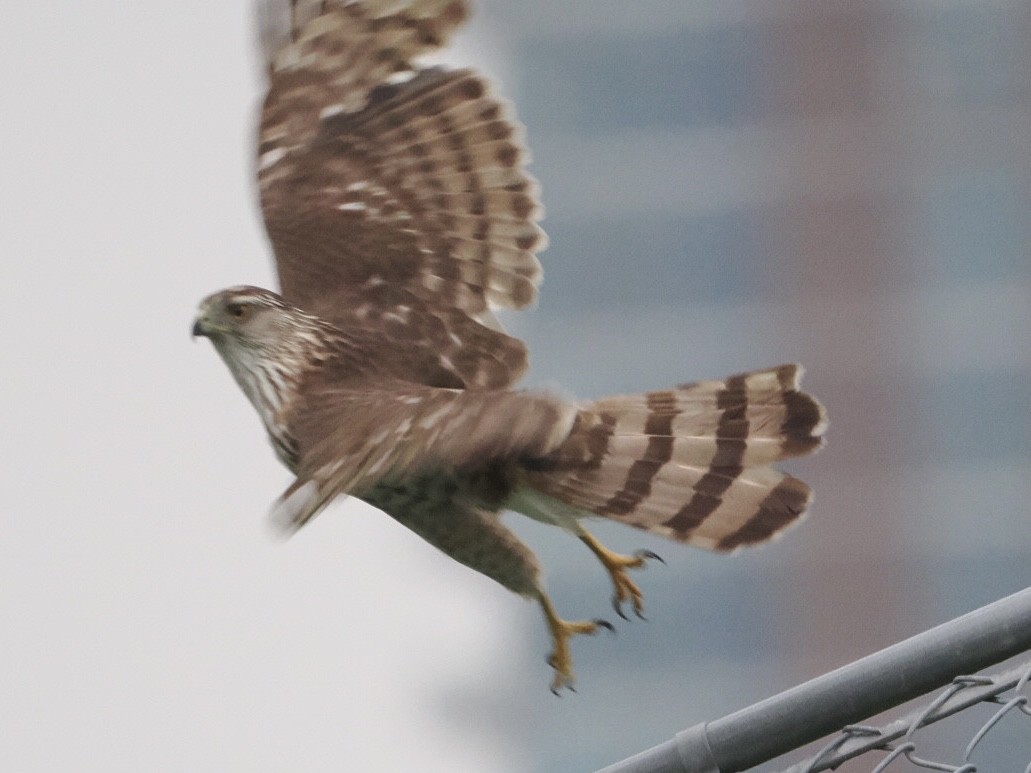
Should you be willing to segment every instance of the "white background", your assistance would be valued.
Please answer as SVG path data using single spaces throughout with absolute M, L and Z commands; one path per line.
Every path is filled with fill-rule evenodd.
M 241 1 L 7 3 L 0 15 L 0 280 L 3 359 L 0 447 L 6 492 L 0 563 L 0 769 L 13 771 L 210 770 L 336 770 L 359 763 L 381 769 L 421 769 L 502 770 L 509 764 L 499 739 L 459 726 L 441 704 L 442 696 L 507 678 L 497 664 L 520 662 L 505 646 L 515 625 L 536 624 L 529 606 L 425 547 L 390 520 L 359 504 L 337 505 L 291 542 L 280 545 L 263 523 L 269 504 L 291 478 L 273 457 L 256 417 L 205 340 L 191 345 L 189 331 L 195 304 L 206 293 L 238 282 L 274 286 L 251 179 L 252 134 L 262 77 L 251 5 Z

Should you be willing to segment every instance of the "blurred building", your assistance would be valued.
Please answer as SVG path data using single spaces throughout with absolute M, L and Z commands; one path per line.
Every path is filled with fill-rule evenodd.
M 480 10 L 506 39 L 519 80 L 505 85 L 527 126 L 551 237 L 540 309 L 513 325 L 531 341 L 535 382 L 561 384 L 582 396 L 645 389 L 798 359 L 808 367 L 806 385 L 826 402 L 832 419 L 827 451 L 790 469 L 813 485 L 818 495 L 810 521 L 772 548 L 732 559 L 708 556 L 604 526 L 602 536 L 621 550 L 650 546 L 670 562 L 641 576 L 654 623 L 623 628 L 616 643 L 576 644 L 583 695 L 542 708 L 538 689 L 513 699 L 510 709 L 537 771 L 587 770 L 656 743 L 689 724 L 720 715 L 1031 583 L 1026 553 L 1031 541 L 1031 405 L 1031 5 L 1021 2 L 751 2 L 494 0 Z M 560 606 L 584 615 L 603 611 L 608 586 L 590 562 L 567 559 L 579 547 L 560 536 L 532 533 L 547 560 Z

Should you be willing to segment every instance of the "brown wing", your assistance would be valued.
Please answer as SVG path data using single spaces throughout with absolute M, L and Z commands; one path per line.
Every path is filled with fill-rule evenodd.
M 258 177 L 266 226 L 274 248 L 284 298 L 329 320 L 359 290 L 385 283 L 423 301 L 431 312 L 452 308 L 484 320 L 492 307 L 520 308 L 534 301 L 541 268 L 534 252 L 543 247 L 534 182 L 522 169 L 523 154 L 517 129 L 479 75 L 467 70 L 415 69 L 411 59 L 441 46 L 468 14 L 463 0 L 364 0 L 295 3 L 287 32 L 270 36 L 270 84 L 261 119 Z
M 527 367 L 526 347 L 522 342 L 499 331 L 485 327 L 458 309 L 435 307 L 403 289 L 384 283 L 373 286 L 342 286 L 333 297 L 333 306 L 315 312 L 348 332 L 348 338 L 376 363 L 376 379 L 386 376 L 432 387 L 498 389 L 508 386 L 521 376 Z M 341 381 L 350 381 L 355 374 L 348 357 L 343 357 L 339 363 L 339 374 L 331 361 L 325 366 L 331 375 L 338 375 Z
M 568 434 L 577 410 L 550 396 L 526 393 L 436 389 L 395 382 L 373 392 L 330 387 L 311 390 L 292 421 L 291 434 L 297 441 L 301 456 L 295 482 L 274 506 L 273 521 L 290 531 L 300 527 L 338 494 L 368 495 L 381 482 L 414 481 L 427 474 L 437 473 L 449 477 L 461 469 L 465 475 L 499 461 L 541 457 L 553 451 Z

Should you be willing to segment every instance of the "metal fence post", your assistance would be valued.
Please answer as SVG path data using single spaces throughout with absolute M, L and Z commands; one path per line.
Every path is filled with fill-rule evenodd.
M 740 772 L 949 683 L 957 675 L 972 673 L 1031 649 L 1031 589 L 1023 590 L 730 715 L 687 729 L 674 739 L 604 769 L 601 773 L 731 773 Z

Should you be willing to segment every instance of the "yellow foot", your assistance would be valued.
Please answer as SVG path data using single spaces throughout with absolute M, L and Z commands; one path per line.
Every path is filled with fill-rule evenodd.
M 613 606 L 617 614 L 624 619 L 628 619 L 622 609 L 624 603 L 630 602 L 637 617 L 645 620 L 643 612 L 643 593 L 627 574 L 627 570 L 641 568 L 650 558 L 664 563 L 660 556 L 650 551 L 644 550 L 639 551 L 632 556 L 626 556 L 610 551 L 587 532 L 582 532 L 579 537 L 599 559 L 609 574 L 614 586 Z
M 571 655 L 569 649 L 569 640 L 573 635 L 583 634 L 594 635 L 601 627 L 614 633 L 613 625 L 604 620 L 580 621 L 567 621 L 559 618 L 546 594 L 541 593 L 539 599 L 552 637 L 554 649 L 547 659 L 548 664 L 554 669 L 555 673 L 550 689 L 555 695 L 559 695 L 561 689 L 568 689 L 575 692 Z

